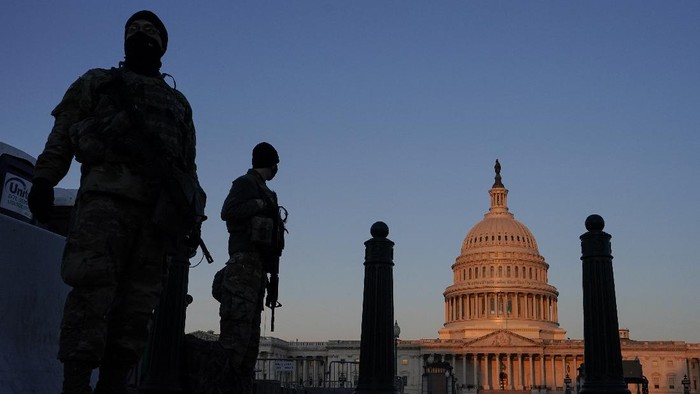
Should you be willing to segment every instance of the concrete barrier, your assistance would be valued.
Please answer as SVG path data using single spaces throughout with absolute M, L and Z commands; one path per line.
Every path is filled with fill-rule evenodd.
M 58 339 L 64 302 L 70 288 L 62 282 L 60 275 L 61 257 L 64 245 L 64 237 L 0 213 L 0 394 L 60 393 L 62 377 L 62 366 L 57 359 Z

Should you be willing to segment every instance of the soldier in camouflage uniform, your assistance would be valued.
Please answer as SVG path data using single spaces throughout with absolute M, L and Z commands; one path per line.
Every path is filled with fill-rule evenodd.
M 234 386 L 231 392 L 246 394 L 252 393 L 253 372 L 259 350 L 261 315 L 269 273 L 276 277 L 279 265 L 279 257 L 283 247 L 284 222 L 280 217 L 276 194 L 267 187 L 266 182 L 274 178 L 278 168 L 279 158 L 274 146 L 264 142 L 255 146 L 252 155 L 252 168 L 234 181 L 222 208 L 221 217 L 226 223 L 230 236 L 228 248 L 230 258 L 225 268 L 218 274 L 213 287 L 214 296 L 220 301 L 220 345 L 227 351 Z M 268 286 L 268 296 L 265 302 L 268 306 L 277 305 L 277 287 Z
M 44 149 L 37 161 L 28 204 L 38 222 L 47 222 L 53 205 L 53 187 L 65 176 L 74 157 L 81 165 L 81 178 L 72 226 L 66 241 L 61 270 L 63 281 L 73 288 L 66 299 L 61 331 L 58 358 L 64 365 L 63 393 L 91 393 L 90 378 L 92 369 L 100 367 L 99 380 L 93 393 L 125 393 L 128 373 L 142 354 L 148 334 L 148 323 L 160 297 L 165 271 L 165 254 L 183 237 L 192 247 L 199 242 L 199 225 L 191 226 L 180 235 L 169 233 L 159 226 L 156 211 L 157 204 L 172 195 L 164 185 L 165 173 L 176 173 L 191 184 L 200 200 L 193 221 L 203 220 L 203 195 L 197 179 L 195 160 L 195 133 L 190 105 L 181 93 L 168 85 L 160 72 L 160 59 L 167 47 L 167 31 L 160 19 L 150 11 L 140 11 L 131 16 L 125 26 L 125 60 L 119 68 L 90 70 L 73 83 L 52 113 L 56 120 Z

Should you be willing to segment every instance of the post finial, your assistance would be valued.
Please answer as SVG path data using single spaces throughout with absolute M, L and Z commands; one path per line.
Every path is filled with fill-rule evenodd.
M 586 229 L 590 232 L 598 232 L 603 231 L 605 224 L 604 219 L 600 215 L 596 214 L 592 214 L 587 217 L 585 224 Z
M 387 237 L 389 233 L 389 229 L 387 224 L 381 221 L 376 221 L 371 227 L 370 232 L 373 238 L 385 238 Z

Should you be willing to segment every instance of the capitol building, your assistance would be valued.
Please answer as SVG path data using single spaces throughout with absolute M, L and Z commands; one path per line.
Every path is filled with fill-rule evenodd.
M 451 266 L 453 277 L 452 284 L 444 290 L 444 326 L 438 329 L 439 339 L 397 339 L 396 370 L 404 393 L 506 391 L 564 393 L 568 382 L 572 392 L 577 392 L 578 369 L 584 361 L 583 339 L 568 339 L 558 320 L 558 289 L 548 282 L 549 263 L 539 253 L 537 239 L 526 226 L 515 218 L 508 208 L 508 192 L 500 177 L 500 166 L 497 161 L 495 181 L 488 193 L 490 205 L 483 219 L 474 225 L 464 238 L 459 255 Z M 352 387 L 356 384 L 361 341 L 289 342 L 270 337 L 261 338 L 257 378 L 287 381 L 306 387 Z M 680 341 L 644 341 L 631 339 L 629 330 L 620 329 L 622 356 L 627 366 L 625 374 L 645 380 L 628 385 L 633 394 L 646 384 L 650 393 L 684 393 L 684 382 L 692 393 L 697 393 L 700 376 L 700 344 Z

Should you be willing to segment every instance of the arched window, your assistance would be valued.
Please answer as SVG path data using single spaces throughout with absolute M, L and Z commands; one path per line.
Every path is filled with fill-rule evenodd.
M 470 266 L 468 273 L 468 277 L 471 281 L 472 277 L 472 269 Z
M 506 268 L 506 277 L 509 278 L 511 277 L 511 268 L 512 267 L 508 266 Z
M 495 275 L 495 269 L 493 265 L 491 266 L 490 267 L 490 276 L 492 279 Z
M 529 279 L 532 279 L 533 277 L 532 272 L 532 268 L 530 268 L 529 271 Z
M 514 276 L 517 278 L 519 274 L 518 270 L 518 266 L 515 266 L 514 272 Z
M 503 273 L 503 268 L 504 267 L 500 266 L 498 268 L 498 277 L 501 278 Z

